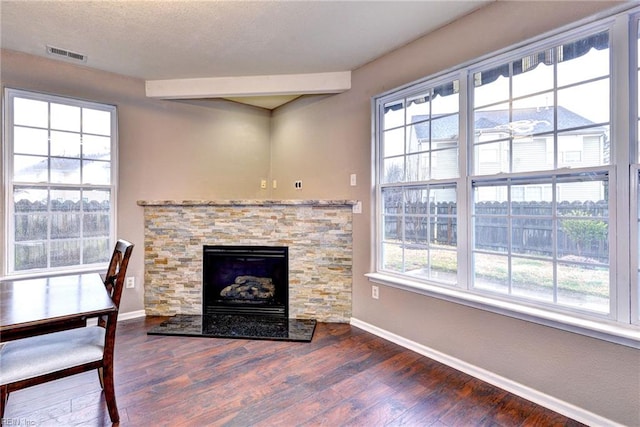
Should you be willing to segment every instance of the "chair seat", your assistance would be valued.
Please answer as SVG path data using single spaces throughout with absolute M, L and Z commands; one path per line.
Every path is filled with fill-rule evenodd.
M 8 384 L 88 363 L 101 360 L 103 356 L 105 337 L 105 329 L 97 326 L 91 326 L 58 332 L 6 342 L 0 349 L 0 385 Z

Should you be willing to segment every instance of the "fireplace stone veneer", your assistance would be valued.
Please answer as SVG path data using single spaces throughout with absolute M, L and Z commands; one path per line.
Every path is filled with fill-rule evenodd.
M 351 314 L 352 262 L 352 206 L 357 202 L 346 200 L 219 200 L 215 201 L 137 201 L 144 209 L 145 250 L 144 254 L 145 310 L 148 315 L 202 314 L 202 267 L 203 245 L 232 245 L 285 246 L 289 248 L 289 317 L 296 319 L 315 319 L 322 322 L 349 322 Z

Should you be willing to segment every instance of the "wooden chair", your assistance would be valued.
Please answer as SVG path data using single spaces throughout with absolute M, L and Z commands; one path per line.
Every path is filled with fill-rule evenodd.
M 116 311 L 98 320 L 98 325 L 67 330 L 6 342 L 0 352 L 0 418 L 4 417 L 4 412 L 9 393 L 21 389 L 87 371 L 97 369 L 101 386 L 103 388 L 110 418 L 113 423 L 119 423 L 119 415 L 116 403 L 113 374 L 114 347 L 118 313 Z M 119 305 L 129 259 L 134 245 L 124 240 L 118 240 L 112 255 L 104 282 L 115 306 Z

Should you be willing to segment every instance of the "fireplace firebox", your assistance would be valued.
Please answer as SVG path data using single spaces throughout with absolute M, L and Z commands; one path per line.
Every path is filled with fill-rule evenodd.
M 288 319 L 288 247 L 270 246 L 224 246 L 204 245 L 203 250 L 203 315 L 238 315 L 267 316 Z

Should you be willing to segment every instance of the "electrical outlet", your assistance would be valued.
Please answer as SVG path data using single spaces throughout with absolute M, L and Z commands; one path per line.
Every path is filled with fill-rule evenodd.
M 298 180 L 294 182 L 294 185 L 295 189 L 300 190 L 302 189 L 302 181 L 300 180 Z
M 379 299 L 379 287 L 375 285 L 372 285 L 371 290 L 371 295 L 373 299 Z
M 260 184 L 260 188 L 262 189 L 266 189 L 267 187 L 267 181 L 266 179 L 262 179 Z
M 133 277 L 127 277 L 125 283 L 125 287 L 128 288 L 135 288 L 135 278 Z

